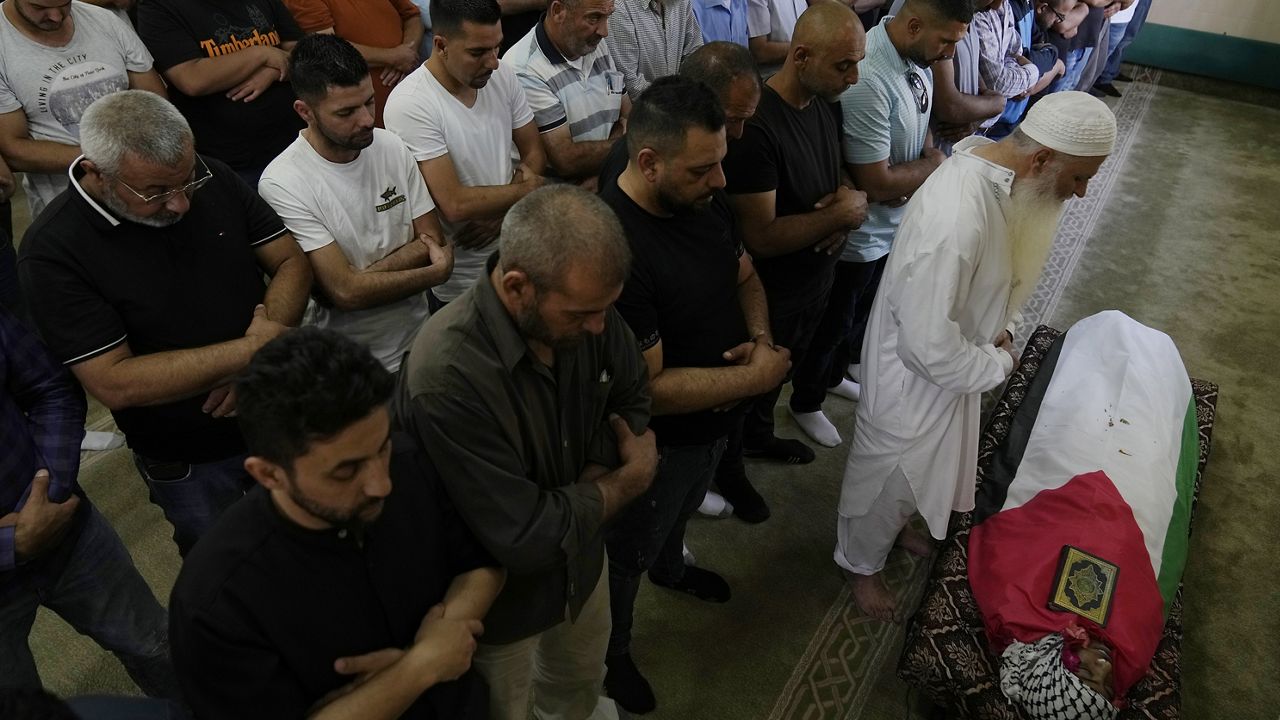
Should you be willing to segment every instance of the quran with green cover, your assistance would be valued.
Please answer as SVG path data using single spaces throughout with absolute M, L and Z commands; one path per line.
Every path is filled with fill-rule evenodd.
M 1104 628 L 1109 620 L 1119 568 L 1110 562 L 1070 545 L 1063 547 L 1049 603 L 1050 608 L 1073 613 L 1092 621 Z

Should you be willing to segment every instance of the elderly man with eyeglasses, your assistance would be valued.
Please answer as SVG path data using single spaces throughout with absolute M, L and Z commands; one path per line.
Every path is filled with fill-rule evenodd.
M 831 294 L 808 353 L 797 367 L 789 408 L 803 430 L 820 445 L 833 447 L 843 442 L 840 434 L 821 409 L 827 392 L 856 401 L 860 398 L 860 386 L 845 373 L 859 359 L 867 317 L 906 201 L 946 157 L 934 147 L 929 129 L 933 89 L 931 64 L 953 56 L 957 43 L 965 36 L 973 10 L 969 0 L 908 0 L 895 15 L 886 18 L 867 33 L 867 48 L 859 82 L 845 90 L 840 99 L 844 166 L 858 189 L 865 192 L 869 203 L 866 221 L 852 231 L 837 263 Z
M 19 253 L 19 276 L 31 317 L 56 359 L 68 367 L 86 389 L 111 410 L 153 499 L 175 529 L 174 538 L 183 556 L 223 510 L 254 484 L 244 469 L 245 446 L 234 418 L 235 399 L 230 382 L 258 348 L 301 320 L 311 281 L 311 269 L 297 244 L 272 209 L 226 164 L 197 155 L 189 124 L 168 100 L 143 91 L 126 91 L 95 100 L 81 120 L 81 155 L 69 166 L 70 188 L 53 200 L 28 230 Z

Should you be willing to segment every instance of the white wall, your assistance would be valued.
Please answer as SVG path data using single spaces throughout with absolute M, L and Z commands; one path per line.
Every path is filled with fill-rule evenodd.
M 1165 25 L 1280 44 L 1280 0 L 1153 0 L 1148 22 Z

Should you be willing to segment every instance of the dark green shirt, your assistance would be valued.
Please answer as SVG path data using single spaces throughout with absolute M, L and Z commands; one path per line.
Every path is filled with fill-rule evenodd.
M 602 336 L 588 336 L 574 349 L 557 351 L 553 368 L 545 365 L 534 355 L 495 292 L 487 272 L 473 287 L 430 318 L 419 333 L 402 368 L 396 410 L 398 421 L 424 444 L 461 515 L 483 545 L 508 571 L 507 583 L 485 620 L 484 643 L 505 644 L 536 634 L 578 614 L 598 582 L 604 562 L 602 497 L 596 484 L 577 482 L 588 463 L 612 469 L 619 465 L 615 436 L 607 418 L 614 412 L 625 418 L 634 430 L 644 429 L 650 417 L 646 367 L 631 330 L 611 307 Z

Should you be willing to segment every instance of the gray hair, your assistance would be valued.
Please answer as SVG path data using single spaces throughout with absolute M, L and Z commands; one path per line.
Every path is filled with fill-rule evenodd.
M 80 145 L 85 158 L 93 162 L 105 175 L 116 175 L 124 157 L 128 152 L 149 163 L 170 166 L 179 164 L 193 147 L 193 134 L 187 121 L 172 103 L 156 94 L 141 90 L 126 90 L 99 98 L 86 109 L 80 120 Z
M 536 190 L 512 206 L 502 224 L 499 243 L 500 263 L 503 271 L 520 270 L 526 274 L 537 290 L 558 290 L 569 268 L 576 263 L 585 263 L 606 283 L 621 285 L 629 274 L 631 255 L 627 240 L 617 216 L 600 198 L 574 185 L 558 184 Z

